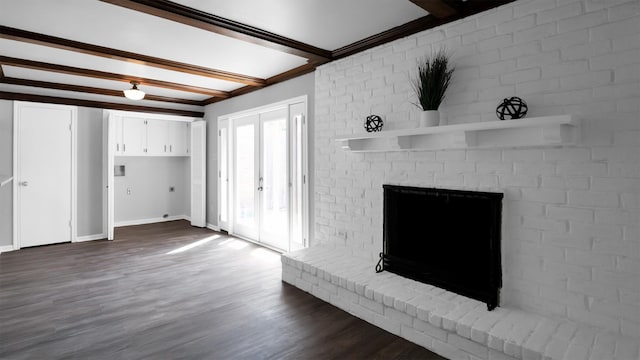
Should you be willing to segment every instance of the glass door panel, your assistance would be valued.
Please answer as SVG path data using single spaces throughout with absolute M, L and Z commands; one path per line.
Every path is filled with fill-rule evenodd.
M 256 142 L 257 129 L 254 117 L 243 118 L 236 120 L 234 124 L 234 156 L 234 163 L 235 167 L 234 178 L 235 199 L 234 206 L 235 211 L 234 215 L 234 231 L 240 235 L 255 239 L 258 234 L 258 198 L 256 177 L 258 172 L 258 166 L 256 152 L 258 150 Z
M 288 208 L 289 197 L 288 170 L 288 151 L 287 114 L 286 110 L 280 110 L 261 115 L 261 123 L 262 127 L 261 136 L 261 182 L 260 186 L 261 192 L 261 228 L 260 241 L 264 242 L 281 249 L 288 250 L 289 215 Z

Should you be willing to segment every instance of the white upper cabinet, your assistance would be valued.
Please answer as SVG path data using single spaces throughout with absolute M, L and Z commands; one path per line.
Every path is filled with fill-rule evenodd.
M 168 121 L 168 133 L 169 137 L 168 146 L 169 156 L 189 156 L 189 143 L 190 125 L 188 122 Z
M 190 126 L 189 122 L 179 121 L 148 119 L 133 117 L 127 117 L 113 116 L 115 131 L 115 156 L 189 156 L 189 134 Z
M 144 156 L 147 152 L 147 120 L 141 118 L 129 117 L 122 117 L 122 151 L 121 155 L 128 156 Z
M 168 155 L 168 125 L 169 121 L 157 120 L 147 120 L 147 149 L 148 147 L 147 155 L 156 156 L 164 156 Z

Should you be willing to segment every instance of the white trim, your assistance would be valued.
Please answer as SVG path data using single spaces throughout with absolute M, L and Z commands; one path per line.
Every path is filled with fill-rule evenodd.
M 179 220 L 185 220 L 190 221 L 190 217 L 186 215 L 179 215 L 175 216 L 171 216 L 164 218 L 163 217 L 155 218 L 131 220 L 115 222 L 114 227 L 122 227 L 126 226 L 139 225 L 157 223 L 172 221 Z
M 71 108 L 72 113 L 71 128 L 71 193 L 71 241 L 72 243 L 77 241 L 77 194 L 78 190 L 77 177 L 77 126 L 78 110 L 75 106 Z
M 13 245 L 3 245 L 5 246 L 0 246 L 0 254 L 4 252 L 8 252 L 16 250 Z
M 175 115 L 161 114 L 150 113 L 134 112 L 118 110 L 105 110 L 104 111 L 111 115 L 131 117 L 137 117 L 147 119 L 175 121 L 191 122 L 195 121 L 202 120 L 202 118 L 192 117 L 188 117 Z
M 76 238 L 76 242 L 81 242 L 97 240 L 102 240 L 107 238 L 106 234 L 95 234 L 91 235 L 87 235 L 79 236 Z
M 247 116 L 257 114 L 262 112 L 265 110 L 270 110 L 268 111 L 276 110 L 279 108 L 287 108 L 289 105 L 302 102 L 307 102 L 308 96 L 306 95 L 296 97 L 261 106 L 224 115 L 218 117 L 218 122 L 222 119 L 227 119 Z
M 281 254 L 287 253 L 287 251 L 270 245 L 268 243 L 260 242 L 244 236 L 236 234 L 229 233 L 229 235 L 244 241 L 246 241 L 258 246 L 263 247 L 278 253 Z
M 207 228 L 214 231 L 221 231 L 220 227 L 212 224 L 211 223 L 207 223 L 206 228 Z

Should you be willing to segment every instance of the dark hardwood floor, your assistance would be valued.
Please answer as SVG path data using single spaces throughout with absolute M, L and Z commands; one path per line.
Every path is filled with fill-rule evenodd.
M 384 331 L 293 287 L 281 282 L 280 258 L 277 253 L 204 229 L 192 228 L 185 220 L 116 229 L 116 240 L 54 245 L 25 249 L 0 255 L 0 359 L 443 359 L 425 349 Z M 182 252 L 170 252 L 200 240 L 200 245 Z

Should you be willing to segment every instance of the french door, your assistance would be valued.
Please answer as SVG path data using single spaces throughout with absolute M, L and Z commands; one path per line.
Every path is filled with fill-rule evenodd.
M 220 227 L 242 237 L 279 249 L 287 251 L 305 247 L 305 233 L 304 208 L 306 181 L 304 155 L 303 120 L 307 104 L 295 106 L 290 105 L 276 107 L 225 119 L 219 120 L 219 221 Z

